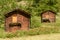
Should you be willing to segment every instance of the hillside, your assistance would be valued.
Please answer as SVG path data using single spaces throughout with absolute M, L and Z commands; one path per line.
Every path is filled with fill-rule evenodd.
M 21 39 L 21 40 L 33 40 L 33 39 L 36 40 L 37 39 L 37 40 L 57 40 L 57 39 L 59 40 L 60 39 L 60 36 L 59 36 L 60 34 L 53 34 L 53 33 L 60 33 L 60 0 L 38 0 L 38 1 L 37 0 L 0 0 L 0 38 L 1 38 L 1 40 L 7 40 L 7 39 L 2 39 L 2 38 L 8 38 L 10 40 L 9 38 L 11 38 L 11 40 L 14 39 L 15 40 L 15 38 L 12 37 L 19 37 L 19 38 L 16 38 L 16 39 L 18 39 L 18 40 Z M 12 11 L 12 10 L 14 10 L 14 9 L 20 9 L 23 10 L 29 14 L 32 14 L 30 15 L 31 17 L 29 22 L 30 22 L 30 27 L 29 27 L 29 31 L 22 31 L 22 30 L 17 31 L 16 33 L 9 33 L 5 31 L 5 14 L 6 14 Z M 56 13 L 56 22 L 53 23 L 41 23 L 41 13 L 48 10 L 50 10 Z M 44 34 L 46 34 L 45 36 Z M 55 39 L 55 37 L 57 38 Z M 26 36 L 26 37 L 23 37 Z M 36 36 L 36 35 L 38 35 Z M 20 37 L 22 37 L 20 38 Z M 36 39 L 35 38 L 36 37 Z M 25 38 L 23 39 L 23 38 Z M 29 38 L 27 39 L 27 38 Z M 45 38 L 43 39 L 43 38 Z M 43 35 L 42 34 L 43 34 Z M 48 35 L 47 34 L 48 34 Z M 40 38 L 41 38 L 41 39 Z M 47 38 L 47 39 L 46 39 Z

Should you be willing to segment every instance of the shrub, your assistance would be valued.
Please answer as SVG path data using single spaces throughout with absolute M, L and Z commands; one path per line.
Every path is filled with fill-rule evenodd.
M 29 28 L 36 28 L 41 26 L 40 18 L 36 16 L 35 16 L 31 18 L 31 27 Z

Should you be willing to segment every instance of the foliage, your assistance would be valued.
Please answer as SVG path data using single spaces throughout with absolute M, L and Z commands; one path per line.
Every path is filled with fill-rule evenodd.
M 31 26 L 30 28 L 36 28 L 41 26 L 40 17 L 35 16 L 31 18 L 31 23 L 32 21 Z

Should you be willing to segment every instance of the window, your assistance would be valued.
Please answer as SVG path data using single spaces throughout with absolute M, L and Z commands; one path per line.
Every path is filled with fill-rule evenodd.
M 12 23 L 17 23 L 17 16 L 15 15 L 13 16 L 12 17 Z
M 46 19 L 49 19 L 49 15 L 46 15 Z

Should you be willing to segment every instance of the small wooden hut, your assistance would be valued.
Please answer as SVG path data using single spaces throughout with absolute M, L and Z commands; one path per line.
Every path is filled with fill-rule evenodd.
M 28 30 L 30 25 L 30 14 L 28 14 L 28 13 L 24 11 L 19 9 L 16 9 L 6 14 L 5 15 L 5 27 L 6 31 L 11 32 L 13 32 L 17 30 Z
M 41 13 L 41 22 L 55 22 L 56 18 L 56 13 L 50 10 L 48 10 Z

